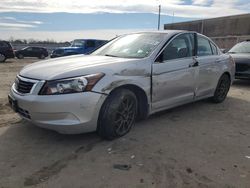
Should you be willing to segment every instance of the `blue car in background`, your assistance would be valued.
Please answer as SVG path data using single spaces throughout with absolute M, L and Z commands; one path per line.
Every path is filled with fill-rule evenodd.
M 89 39 L 76 39 L 72 42 L 71 46 L 67 47 L 62 47 L 55 49 L 52 53 L 50 57 L 53 58 L 65 56 L 81 54 L 86 54 L 90 53 L 101 46 L 108 42 L 107 40 Z

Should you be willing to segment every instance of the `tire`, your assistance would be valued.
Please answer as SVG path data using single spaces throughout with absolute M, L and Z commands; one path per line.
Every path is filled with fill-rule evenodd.
M 23 59 L 24 57 L 22 54 L 18 54 L 17 57 L 19 59 Z
M 125 89 L 118 89 L 109 95 L 102 107 L 99 116 L 98 126 L 97 131 L 100 136 L 106 139 L 110 140 L 123 136 L 128 133 L 131 129 L 135 122 L 136 117 L 137 113 L 137 99 L 134 93 L 129 90 Z
M 43 54 L 42 53 L 39 57 L 39 59 L 45 59 L 45 55 Z
M 212 98 L 212 101 L 215 103 L 220 103 L 224 101 L 227 96 L 228 92 L 230 88 L 231 82 L 229 75 L 225 74 L 223 74 L 220 78 L 217 85 L 214 95 Z
M 0 62 L 5 62 L 6 58 L 5 55 L 0 53 Z

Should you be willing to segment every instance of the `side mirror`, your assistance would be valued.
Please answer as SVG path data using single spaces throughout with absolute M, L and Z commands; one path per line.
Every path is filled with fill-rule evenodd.
M 219 49 L 223 52 L 221 53 L 227 53 L 227 50 L 225 49 Z
M 157 58 L 155 61 L 156 62 L 162 63 L 163 61 L 163 53 L 161 53 Z

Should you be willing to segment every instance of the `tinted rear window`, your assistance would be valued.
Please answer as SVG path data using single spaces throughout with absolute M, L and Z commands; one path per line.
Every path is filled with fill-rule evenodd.
M 0 47 L 5 47 L 3 48 L 7 47 L 11 47 L 10 46 L 7 42 L 1 41 L 0 43 Z

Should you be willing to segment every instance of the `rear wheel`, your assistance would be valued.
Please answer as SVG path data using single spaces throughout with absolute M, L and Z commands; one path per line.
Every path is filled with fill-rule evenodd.
M 137 112 L 137 100 L 135 94 L 129 90 L 125 89 L 119 89 L 110 94 L 106 100 L 101 109 L 99 117 L 99 122 L 97 131 L 100 136 L 106 139 L 112 139 L 123 136 L 124 135 L 128 133 L 134 124 L 136 118 Z
M 0 54 L 0 62 L 5 62 L 6 58 L 4 54 Z
M 223 74 L 219 80 L 213 97 L 212 98 L 213 102 L 218 103 L 220 103 L 224 101 L 227 95 L 230 88 L 231 82 L 230 78 L 227 74 Z
M 19 59 L 23 59 L 24 57 L 22 54 L 18 54 L 17 57 Z
M 39 58 L 40 59 L 45 59 L 45 55 L 43 54 L 41 54 Z

